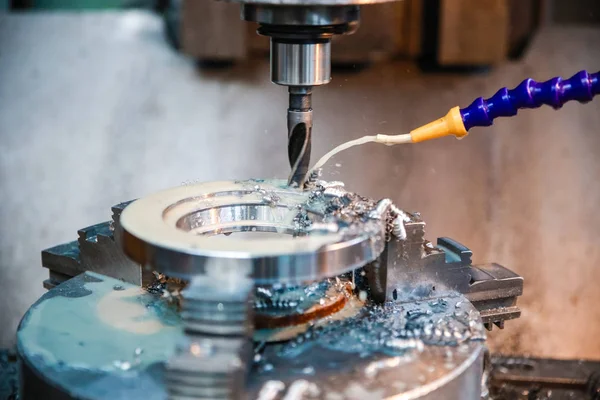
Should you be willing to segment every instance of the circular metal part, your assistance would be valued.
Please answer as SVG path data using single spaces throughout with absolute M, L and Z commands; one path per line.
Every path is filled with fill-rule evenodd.
M 316 43 L 300 43 L 282 42 L 272 37 L 271 42 L 271 79 L 275 84 L 290 86 L 314 86 L 326 84 L 331 80 L 331 43 L 328 41 Z
M 225 336 L 229 335 L 252 336 L 251 304 L 248 300 L 250 292 L 253 290 L 254 284 L 251 279 L 244 277 L 241 273 L 231 279 L 220 281 L 216 277 L 204 276 L 194 277 L 182 293 L 183 301 L 181 314 L 186 332 L 196 335 L 204 334 Z
M 385 223 L 380 220 L 366 218 L 343 222 L 328 214 L 332 198 L 324 195 L 314 196 L 311 192 L 289 188 L 285 181 L 250 180 L 246 181 L 205 183 L 178 187 L 160 192 L 138 200 L 127 206 L 120 216 L 120 225 L 123 230 L 122 246 L 126 254 L 137 262 L 167 275 L 187 279 L 196 275 L 211 275 L 221 277 L 225 274 L 247 274 L 260 284 L 275 282 L 298 283 L 341 274 L 361 266 L 377 258 L 385 247 Z M 320 224 L 327 221 L 327 230 L 311 228 Z M 256 233 L 261 234 L 257 241 L 251 239 Z M 239 234 L 246 231 L 251 237 Z
M 291 394 L 298 381 L 308 381 L 319 390 L 314 399 L 479 399 L 485 346 L 479 333 L 483 328 L 479 314 L 462 294 L 439 299 L 417 300 L 380 306 L 367 305 L 356 315 L 350 318 L 328 322 L 285 343 L 267 343 L 255 356 L 243 392 L 253 400 L 271 381 L 281 382 L 277 399 Z M 94 273 L 85 273 L 52 289 L 30 308 L 24 317 L 17 333 L 17 347 L 22 368 L 20 398 L 24 400 L 61 399 L 165 400 L 169 397 L 165 384 L 165 364 L 174 356 L 177 344 L 185 341 L 182 323 L 178 315 L 160 296 L 152 295 L 133 285 Z M 194 350 L 202 357 L 218 344 L 217 337 L 214 343 L 208 341 Z M 211 372 L 219 372 L 227 363 L 212 365 Z M 222 361 L 214 357 L 213 364 Z M 188 379 L 182 373 L 179 379 Z
M 268 5 L 246 4 L 242 4 L 241 19 L 262 24 L 280 26 L 297 26 L 301 27 L 322 26 L 330 26 L 356 23 L 359 18 L 359 7 L 354 5 L 333 7 L 329 6 L 295 6 L 285 7 Z

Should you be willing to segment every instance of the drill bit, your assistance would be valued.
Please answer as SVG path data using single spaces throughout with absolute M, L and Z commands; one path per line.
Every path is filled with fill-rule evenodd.
M 289 107 L 287 113 L 288 137 L 288 156 L 291 168 L 291 172 L 288 179 L 288 185 L 294 185 L 301 188 L 305 181 L 308 170 L 310 160 L 311 144 L 312 122 L 312 99 L 311 101 L 312 89 L 310 86 L 290 87 L 289 88 Z

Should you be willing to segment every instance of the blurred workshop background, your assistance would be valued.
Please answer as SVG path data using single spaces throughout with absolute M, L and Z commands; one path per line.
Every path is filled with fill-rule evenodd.
M 0 0 L 0 261 L 3 276 L 0 280 L 0 347 L 13 346 L 15 330 L 23 313 L 44 291 L 42 283 L 49 273 L 40 266 L 40 250 L 76 238 L 78 229 L 110 218 L 110 206 L 185 182 L 288 176 L 286 124 L 287 91 L 270 83 L 268 72 L 268 39 L 255 35 L 253 27 L 239 19 L 238 5 L 206 0 Z M 475 262 L 494 261 L 505 265 L 525 277 L 522 317 L 491 333 L 495 350 L 541 356 L 600 358 L 600 105 L 598 101 L 586 105 L 568 104 L 559 112 L 548 108 L 523 111 L 515 118 L 498 120 L 490 129 L 474 129 L 465 140 L 443 139 L 422 144 L 392 147 L 369 144 L 338 155 L 324 171 L 325 178 L 345 181 L 348 188 L 374 198 L 391 197 L 400 207 L 421 213 L 428 224 L 428 239 L 449 235 L 473 249 Z M 402 133 L 445 114 L 452 105 L 466 106 L 476 97 L 489 96 L 502 86 L 513 87 L 527 77 L 542 80 L 558 75 L 567 77 L 582 69 L 596 72 L 600 65 L 600 2 L 596 0 L 405 0 L 397 3 L 364 7 L 361 29 L 353 36 L 334 38 L 333 59 L 336 67 L 331 84 L 314 90 L 313 160 L 341 142 L 367 134 Z

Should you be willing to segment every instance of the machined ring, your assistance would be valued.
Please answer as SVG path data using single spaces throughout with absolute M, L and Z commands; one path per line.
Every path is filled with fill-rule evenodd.
M 215 182 L 182 186 L 166 190 L 138 200 L 127 206 L 120 216 L 120 226 L 123 231 L 122 247 L 127 255 L 144 266 L 171 276 L 187 279 L 195 275 L 232 273 L 247 274 L 260 284 L 279 282 L 297 283 L 339 275 L 375 260 L 383 251 L 385 243 L 385 222 L 375 219 L 362 219 L 351 222 L 338 220 L 328 213 L 330 197 L 322 193 L 317 196 L 312 192 L 289 188 L 284 180 L 264 181 L 251 180 Z M 239 232 L 253 232 L 240 236 Z

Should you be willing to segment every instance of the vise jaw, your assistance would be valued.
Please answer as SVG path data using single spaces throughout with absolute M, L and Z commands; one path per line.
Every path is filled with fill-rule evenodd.
M 446 237 L 438 238 L 436 246 L 424 239 L 425 225 L 419 214 L 407 214 L 409 220 L 405 222 L 406 237 L 403 239 L 391 238 L 380 258 L 366 267 L 372 299 L 381 303 L 388 301 L 403 301 L 443 297 L 454 292 L 462 294 L 477 308 L 487 329 L 491 331 L 493 324 L 503 329 L 505 320 L 518 318 L 521 312 L 516 303 L 523 290 L 523 278 L 512 271 L 496 263 L 477 265 L 471 264 L 472 250 L 452 239 Z

